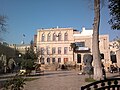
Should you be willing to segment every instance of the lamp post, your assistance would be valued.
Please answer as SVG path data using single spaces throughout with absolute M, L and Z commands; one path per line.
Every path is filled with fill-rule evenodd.
M 18 56 L 20 60 L 19 65 L 20 69 L 22 69 L 21 62 L 22 59 L 23 61 L 23 58 L 21 54 L 18 55 Z

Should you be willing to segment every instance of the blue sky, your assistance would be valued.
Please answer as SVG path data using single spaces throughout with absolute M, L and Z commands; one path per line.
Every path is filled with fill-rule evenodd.
M 50 28 L 59 26 L 60 27 L 72 27 L 80 31 L 83 26 L 86 28 L 92 28 L 93 21 L 94 17 L 93 6 L 93 2 L 89 2 L 94 0 L 0 0 L 0 15 L 5 15 L 8 17 L 7 22 L 8 26 L 7 27 L 8 32 L 7 33 L 3 33 L 2 36 L 5 40 L 5 41 L 9 43 L 20 44 L 23 38 L 22 35 L 25 34 L 25 38 L 24 39 L 25 43 L 31 43 L 29 42 L 33 39 L 33 35 L 36 34 L 38 28 Z M 120 35 L 120 31 L 112 30 L 111 29 L 109 24 L 107 23 L 110 18 L 109 13 L 107 6 L 104 6 L 101 10 L 101 19 L 100 30 L 100 34 L 109 34 L 110 40 L 114 39 L 115 37 Z

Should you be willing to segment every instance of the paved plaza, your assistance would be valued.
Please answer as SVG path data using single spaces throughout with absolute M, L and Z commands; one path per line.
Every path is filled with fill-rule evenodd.
M 89 77 L 86 75 L 78 75 L 78 72 L 74 71 L 56 71 L 52 72 L 45 72 L 45 75 L 43 76 L 37 76 L 39 79 L 28 82 L 27 81 L 24 89 L 25 90 L 80 90 L 80 88 L 83 84 L 84 85 L 88 83 L 84 81 L 85 77 Z
M 37 79 L 30 81 L 26 81 L 25 83 L 27 84 L 24 86 L 24 90 L 80 90 L 81 86 L 88 84 L 88 82 L 85 82 L 85 78 L 90 77 L 87 75 L 78 75 L 79 71 L 45 71 L 44 75 L 34 75 L 34 74 L 28 77 L 24 77 L 27 78 L 37 78 Z M 109 78 L 120 77 L 120 74 L 118 73 L 108 73 L 106 74 L 107 78 Z M 0 75 L 0 79 L 1 85 L 3 81 L 6 80 L 4 77 L 14 76 L 16 74 L 14 73 L 15 74 L 10 74 Z

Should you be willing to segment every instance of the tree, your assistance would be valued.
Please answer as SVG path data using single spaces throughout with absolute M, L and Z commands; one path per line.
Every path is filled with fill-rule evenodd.
M 4 84 L 3 90 L 23 90 L 24 88 L 25 83 L 25 79 L 18 75 L 15 75 L 12 79 L 8 79 Z
M 115 29 L 120 30 L 120 0 L 109 0 L 109 4 L 108 7 L 110 11 L 111 19 L 109 20 L 109 24 L 110 24 L 112 29 L 114 30 Z
M 1 59 L 0 61 L 0 73 L 3 73 L 4 71 L 4 63 Z
M 30 48 L 26 49 L 26 52 L 21 63 L 21 66 L 28 71 L 28 74 L 30 74 L 30 73 L 33 68 L 34 62 L 37 58 L 37 56 L 34 51 L 33 41 L 31 41 L 30 44 Z
M 0 35 L 2 31 L 3 32 L 4 31 L 5 33 L 6 29 L 6 18 L 8 17 L 0 15 Z M 0 39 L 1 40 L 2 40 L 1 36 Z
M 27 70 L 32 70 L 34 63 L 34 61 L 30 59 L 26 59 L 28 60 L 23 60 L 22 63 L 22 67 L 26 69 Z
M 74 53 L 76 48 L 76 44 L 75 43 L 71 43 L 70 46 L 73 50 L 73 62 L 74 60 Z
M 116 42 L 117 40 L 118 44 L 116 44 L 119 50 L 120 48 L 120 37 L 117 36 L 115 40 Z
M 31 40 L 30 44 L 30 48 L 27 49 L 25 54 L 24 57 L 26 59 L 30 59 L 34 60 L 37 59 L 37 56 L 35 52 L 34 51 L 33 41 Z
M 94 18 L 93 31 L 93 39 L 92 43 L 93 41 L 93 46 L 92 51 L 93 55 L 94 69 L 94 79 L 97 80 L 103 79 L 102 67 L 100 59 L 99 43 L 99 31 L 100 17 L 100 0 L 94 0 L 94 16 L 95 14 Z

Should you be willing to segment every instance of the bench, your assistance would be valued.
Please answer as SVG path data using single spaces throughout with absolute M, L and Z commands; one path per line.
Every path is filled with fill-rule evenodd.
M 81 90 L 120 90 L 120 78 L 110 78 L 112 79 L 108 79 L 97 81 L 94 82 L 81 87 Z

